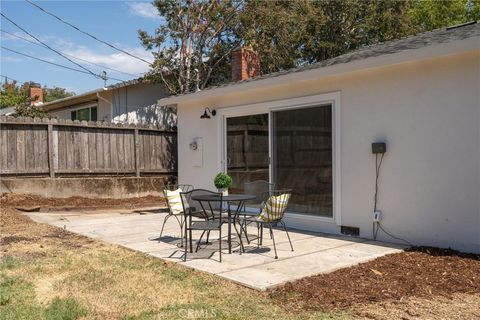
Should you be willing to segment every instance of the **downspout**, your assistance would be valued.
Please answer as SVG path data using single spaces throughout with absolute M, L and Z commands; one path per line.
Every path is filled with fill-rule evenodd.
M 96 93 L 97 99 L 99 99 L 105 102 L 110 105 L 110 119 L 112 123 L 113 121 L 113 103 L 110 101 L 106 99 L 100 95 L 100 92 L 98 92 Z

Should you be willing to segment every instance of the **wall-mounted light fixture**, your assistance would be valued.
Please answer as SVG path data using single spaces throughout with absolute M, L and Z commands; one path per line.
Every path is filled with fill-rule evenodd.
M 189 145 L 190 149 L 193 151 L 197 150 L 198 149 L 198 145 L 197 141 L 192 141 Z
M 210 111 L 209 107 L 206 107 L 204 112 L 203 115 L 200 116 L 201 119 L 209 119 L 212 117 L 208 114 L 210 113 L 213 117 L 214 116 L 216 115 L 216 111 L 215 109 L 211 110 Z

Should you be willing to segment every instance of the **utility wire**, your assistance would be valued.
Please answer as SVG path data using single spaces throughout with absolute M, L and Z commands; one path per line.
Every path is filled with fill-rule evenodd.
M 8 48 L 4 46 L 0 46 L 2 49 L 33 59 L 60 67 L 74 71 L 83 73 L 91 75 L 91 72 L 89 72 L 82 70 L 63 65 L 52 62 L 24 53 Z M 123 82 L 122 81 L 124 80 L 114 78 L 112 77 L 107 78 L 110 79 Z
M 87 32 L 82 30 L 69 22 L 50 12 L 44 9 L 35 3 L 29 0 L 25 0 L 25 1 L 34 6 L 43 12 L 55 18 L 65 24 L 86 35 L 93 39 L 102 43 L 108 46 L 129 56 L 148 64 L 149 66 L 152 63 L 140 57 L 134 55 L 124 50 L 119 48 L 114 45 L 102 40 L 95 36 Z
M 2 13 L 0 11 L 0 15 L 10 22 L 11 23 L 37 41 L 42 44 L 47 48 L 51 50 L 79 67 L 87 72 L 97 78 L 103 78 L 96 74 L 95 73 L 76 62 L 67 57 L 60 52 L 54 49 L 45 43 L 40 40 L 36 37 L 23 28 L 21 27 L 12 20 Z
M 7 76 L 5 75 L 0 74 L 0 78 L 3 78 L 11 80 L 16 82 L 17 83 L 22 84 L 27 83 L 31 83 L 29 82 L 23 82 Z
M 66 53 L 62 53 L 65 55 L 70 57 L 87 63 L 93 65 L 109 70 L 119 73 L 134 77 L 138 77 L 140 75 L 138 74 L 133 74 L 125 72 L 108 67 L 101 64 L 94 63 L 90 61 L 80 58 Z M 41 44 L 24 37 L 15 34 L 4 30 L 0 28 L 0 31 L 13 37 L 24 40 L 25 41 L 41 47 L 46 48 L 45 46 Z

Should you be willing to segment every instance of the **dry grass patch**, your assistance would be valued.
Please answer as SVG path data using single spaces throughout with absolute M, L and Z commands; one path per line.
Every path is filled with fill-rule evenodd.
M 285 311 L 266 295 L 240 286 L 215 276 L 196 271 L 133 251 L 84 237 L 50 226 L 36 223 L 13 209 L 1 209 L 2 247 L 2 259 L 0 265 L 0 275 L 6 282 L 4 307 L 0 312 L 0 319 L 49 319 L 51 314 L 72 314 L 76 317 L 84 319 L 168 319 L 200 317 L 227 319 L 256 319 L 263 318 L 286 319 L 337 319 L 349 317 L 346 313 L 328 313 L 314 311 L 296 312 Z M 22 290 L 13 290 L 16 286 Z

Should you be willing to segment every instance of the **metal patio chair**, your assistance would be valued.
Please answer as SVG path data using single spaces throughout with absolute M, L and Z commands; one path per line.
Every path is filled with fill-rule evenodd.
M 274 248 L 275 255 L 275 259 L 278 259 L 275 240 L 273 231 L 272 224 L 278 224 L 282 225 L 290 244 L 291 250 L 294 251 L 292 243 L 285 223 L 283 220 L 284 214 L 287 208 L 289 200 L 291 196 L 291 189 L 284 189 L 282 190 L 273 190 L 268 192 L 268 197 L 261 209 L 261 213 L 255 216 L 246 216 L 242 219 L 246 222 L 257 223 L 257 230 L 260 225 L 263 234 L 263 225 L 267 225 L 269 229 Z M 260 235 L 257 240 L 258 248 L 261 244 L 262 235 Z M 243 232 L 247 230 L 241 229 L 240 232 Z
M 275 189 L 275 184 L 264 180 L 257 180 L 253 181 L 244 183 L 244 194 L 255 195 L 256 198 L 251 200 L 245 201 L 244 208 L 238 215 L 244 218 L 254 216 L 258 216 L 261 212 L 262 208 L 270 193 L 272 191 Z M 245 237 L 248 243 L 250 243 L 250 240 L 246 231 L 247 229 L 248 220 L 243 219 L 240 226 L 245 233 Z M 262 243 L 263 225 L 258 225 L 257 236 L 260 237 L 260 246 Z M 247 211 L 246 209 L 249 205 L 255 208 L 258 207 L 258 212 L 257 210 Z
M 201 241 L 206 232 L 207 236 L 207 244 L 210 232 L 215 230 L 219 232 L 219 252 L 220 262 L 222 262 L 222 245 L 221 241 L 222 235 L 222 226 L 224 222 L 224 215 L 222 214 L 223 197 L 222 193 L 214 192 L 202 189 L 194 189 L 190 191 L 180 193 L 181 197 L 184 215 L 185 240 L 186 244 L 185 246 L 184 261 L 186 261 L 188 248 L 187 248 L 190 243 L 190 253 L 193 253 L 193 231 L 203 231 L 197 243 L 196 252 L 198 251 Z M 216 200 L 195 200 L 195 196 L 213 196 Z M 201 220 L 193 220 L 194 217 L 201 218 Z
M 179 189 L 183 192 L 187 192 L 193 189 L 193 185 L 183 184 L 167 184 L 164 189 L 163 192 L 168 209 L 167 215 L 164 219 L 159 237 L 161 239 L 166 222 L 169 218 L 174 217 L 178 223 L 180 227 L 181 235 L 181 246 L 183 246 L 183 226 L 184 222 L 183 217 L 184 217 L 182 204 L 179 192 L 176 194 L 170 192 L 174 192 Z M 167 194 L 171 194 L 170 198 Z

